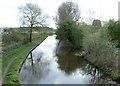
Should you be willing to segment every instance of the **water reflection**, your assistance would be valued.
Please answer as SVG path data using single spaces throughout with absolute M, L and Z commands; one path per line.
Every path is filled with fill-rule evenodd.
M 86 64 L 86 62 L 82 59 L 78 57 L 75 57 L 74 53 L 70 52 L 65 54 L 59 55 L 58 56 L 58 61 L 57 61 L 59 65 L 59 67 L 60 69 L 65 71 L 65 73 L 70 74 L 76 70 L 77 68 L 81 68 L 85 66 Z M 64 51 L 64 53 L 65 53 L 65 52 Z
M 58 61 L 57 61 L 59 65 L 59 68 L 67 74 L 69 75 L 73 75 L 73 73 L 75 77 L 75 74 L 83 74 L 81 75 L 85 77 L 83 78 L 87 78 L 90 80 L 87 80 L 91 82 L 88 82 L 93 84 L 94 83 L 98 83 L 100 81 L 100 77 L 102 77 L 102 73 L 95 68 L 91 65 L 88 64 L 83 58 L 77 57 L 73 54 L 75 53 L 73 52 L 68 51 L 70 52 L 64 52 L 66 51 L 63 52 L 59 54 L 57 54 L 58 58 Z
M 50 36 L 48 37 L 47 37 L 45 41 L 44 41 L 34 50 L 29 54 L 21 69 L 20 74 L 20 80 L 21 84 L 83 84 L 104 83 L 102 82 L 106 83 L 106 77 L 98 70 L 87 62 L 81 58 L 80 57 L 76 57 L 74 56 L 74 52 L 72 52 L 66 48 L 66 52 L 64 48 L 63 49 L 59 47 L 58 52 L 56 57 L 56 49 L 58 42 L 55 38 L 55 36 Z
M 37 84 L 41 78 L 41 77 L 45 77 L 49 72 L 49 68 L 46 66 L 50 63 L 35 63 L 34 65 L 28 64 L 26 65 L 25 63 L 24 66 L 22 68 L 22 74 L 20 74 L 20 78 L 22 79 L 20 79 L 22 84 Z M 30 60 L 30 62 L 31 62 L 31 61 Z

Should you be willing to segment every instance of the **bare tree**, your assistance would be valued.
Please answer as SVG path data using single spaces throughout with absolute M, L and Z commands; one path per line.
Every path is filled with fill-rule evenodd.
M 91 25 L 94 19 L 93 17 L 95 13 L 94 10 L 89 9 L 88 12 L 89 17 L 88 20 Z
M 71 19 L 75 21 L 79 21 L 80 16 L 80 12 L 78 4 L 70 1 L 66 1 L 68 2 L 64 2 L 59 6 L 56 18 L 57 23 L 63 21 L 68 20 L 66 19 Z
M 20 20 L 22 23 L 22 24 L 27 26 L 30 27 L 30 42 L 32 42 L 32 30 L 34 26 L 43 25 L 45 22 L 45 18 L 42 17 L 42 13 L 41 10 L 37 4 L 34 4 L 28 3 L 24 6 L 20 6 L 19 8 L 20 14 L 21 12 L 20 16 Z

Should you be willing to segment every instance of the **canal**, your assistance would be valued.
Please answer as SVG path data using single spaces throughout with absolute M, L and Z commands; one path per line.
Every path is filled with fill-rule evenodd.
M 112 81 L 112 79 L 105 75 L 103 72 L 92 65 L 91 65 L 86 61 L 83 58 L 75 56 L 75 53 L 71 51 L 70 50 L 70 49 L 63 47 L 58 47 L 58 40 L 54 39 L 57 37 L 54 35 L 53 36 L 49 36 L 38 46 L 31 52 L 29 54 L 22 66 L 19 75 L 20 79 L 20 83 L 23 84 L 116 84 L 116 82 Z

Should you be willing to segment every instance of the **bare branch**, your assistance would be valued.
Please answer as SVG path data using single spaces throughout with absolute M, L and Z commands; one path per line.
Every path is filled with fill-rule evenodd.
M 41 10 L 38 6 L 37 4 L 33 4 L 29 3 L 24 6 L 20 6 L 19 8 L 20 14 L 21 12 L 20 18 L 21 16 L 21 20 L 19 20 L 24 24 L 25 24 L 29 26 L 31 25 L 35 26 L 39 24 L 41 25 L 43 25 L 41 24 L 46 22 L 42 20 L 45 20 L 44 16 L 42 19 L 42 14 Z M 25 23 L 23 23 L 23 22 L 24 22 Z
M 66 21 L 64 20 L 70 19 L 75 21 L 79 21 L 80 16 L 80 12 L 78 4 L 68 1 L 69 2 L 64 2 L 59 6 L 57 15 L 55 19 L 58 21 L 56 22 Z

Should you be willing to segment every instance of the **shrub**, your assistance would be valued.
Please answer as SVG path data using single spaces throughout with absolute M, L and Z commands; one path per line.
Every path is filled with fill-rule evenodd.
M 113 70 L 118 68 L 117 64 L 116 64 L 118 61 L 118 55 L 120 55 L 118 52 L 118 50 L 112 43 L 111 45 L 111 41 L 110 43 L 108 37 L 108 33 L 107 29 L 103 29 L 103 28 L 101 29 L 97 32 L 90 34 L 92 33 L 88 33 L 84 36 L 83 45 L 83 46 L 86 52 L 88 52 L 87 56 L 85 57 L 88 59 L 98 65 L 102 65 L 101 67 L 107 68 L 109 69 L 113 69 Z
M 20 41 L 20 37 L 18 35 L 14 30 L 10 30 L 10 34 L 3 34 L 2 37 L 2 41 L 4 45 L 5 46 L 9 45 L 13 43 L 18 42 Z
M 58 30 L 56 32 L 57 37 L 56 38 L 60 40 L 67 40 L 72 44 L 73 48 L 78 49 L 80 49 L 82 45 L 83 35 L 83 33 L 81 29 L 80 29 L 78 24 L 77 23 L 77 22 L 69 20 L 62 22 L 58 24 Z
M 120 48 L 120 21 L 118 21 L 110 20 L 108 24 L 108 29 L 110 37 L 110 41 L 114 43 L 115 44 L 117 45 L 115 46 Z
M 114 57 L 113 54 L 114 56 L 113 52 L 114 54 L 116 50 L 117 50 L 114 45 L 112 45 L 109 41 L 108 33 L 106 29 L 102 29 L 97 32 L 90 34 L 92 33 L 87 32 L 87 33 L 84 37 L 83 45 L 85 50 L 89 52 L 93 52 L 97 54 L 102 54 L 100 53 L 104 54 L 108 54 L 113 57 Z
M 24 44 L 28 43 L 30 38 L 29 37 L 29 33 L 26 33 L 23 38 L 22 41 L 23 45 Z

